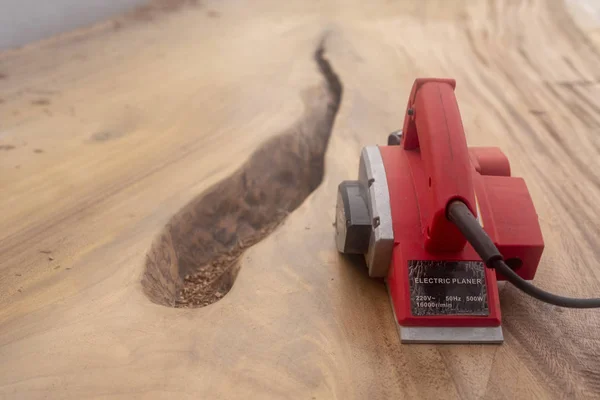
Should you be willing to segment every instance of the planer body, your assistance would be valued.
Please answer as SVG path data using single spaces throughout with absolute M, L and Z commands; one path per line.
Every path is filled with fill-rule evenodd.
M 408 100 L 402 132 L 391 135 L 386 146 L 366 146 L 361 153 L 357 181 L 343 181 L 338 188 L 336 224 L 336 241 L 339 252 L 364 254 L 370 277 L 385 279 L 401 340 L 407 343 L 499 343 L 503 341 L 499 295 L 497 281 L 505 280 L 502 275 L 487 267 L 462 234 L 446 217 L 447 207 L 454 199 L 463 201 L 504 256 L 508 265 L 520 276 L 528 281 L 534 278 L 544 247 L 544 243 L 535 208 L 524 179 L 512 176 L 508 159 L 498 147 L 468 147 L 455 95 L 455 81 L 450 79 L 416 79 Z

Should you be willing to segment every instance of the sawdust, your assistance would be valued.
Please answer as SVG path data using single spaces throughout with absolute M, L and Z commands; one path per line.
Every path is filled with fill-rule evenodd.
M 218 254 L 208 263 L 197 268 L 193 268 L 193 272 L 185 275 L 181 288 L 175 300 L 174 307 L 189 307 L 206 306 L 222 298 L 232 287 L 239 270 L 238 259 L 245 249 L 250 247 L 268 235 L 285 218 L 286 212 L 275 216 L 271 222 L 265 220 L 265 225 L 249 235 L 244 235 L 237 232 L 231 234 L 238 236 L 236 242 L 228 252 Z M 238 226 L 229 227 L 238 230 Z M 223 235 L 222 230 L 216 236 Z

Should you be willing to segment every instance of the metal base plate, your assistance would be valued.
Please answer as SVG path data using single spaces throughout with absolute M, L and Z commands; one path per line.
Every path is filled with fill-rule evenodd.
M 503 333 L 501 327 L 413 327 L 403 327 L 398 325 L 398 329 L 402 343 L 476 343 L 499 344 L 503 343 Z

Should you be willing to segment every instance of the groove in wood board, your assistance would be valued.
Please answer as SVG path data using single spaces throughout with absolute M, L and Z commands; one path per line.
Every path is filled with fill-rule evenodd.
M 188 204 L 171 219 L 159 237 L 155 240 L 147 258 L 142 285 L 145 294 L 155 303 L 175 307 L 201 307 L 214 303 L 227 294 L 233 285 L 239 270 L 238 260 L 243 251 L 269 235 L 322 181 L 324 170 L 324 156 L 331 131 L 341 101 L 342 91 L 341 83 L 325 57 L 325 38 L 314 52 L 314 59 L 325 81 L 319 87 L 308 90 L 304 93 L 305 111 L 301 119 L 286 131 L 269 140 L 253 153 L 249 160 L 236 172 L 210 189 Z

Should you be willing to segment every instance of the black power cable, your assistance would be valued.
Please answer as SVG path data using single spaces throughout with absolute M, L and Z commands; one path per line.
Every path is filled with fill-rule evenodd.
M 541 301 L 558 306 L 570 308 L 600 308 L 600 298 L 580 299 L 560 296 L 544 291 L 518 276 L 504 261 L 502 256 L 497 248 L 466 205 L 461 201 L 454 201 L 448 206 L 447 215 L 448 219 L 455 224 L 482 259 L 488 267 L 494 268 L 505 276 L 508 281 L 527 294 Z

